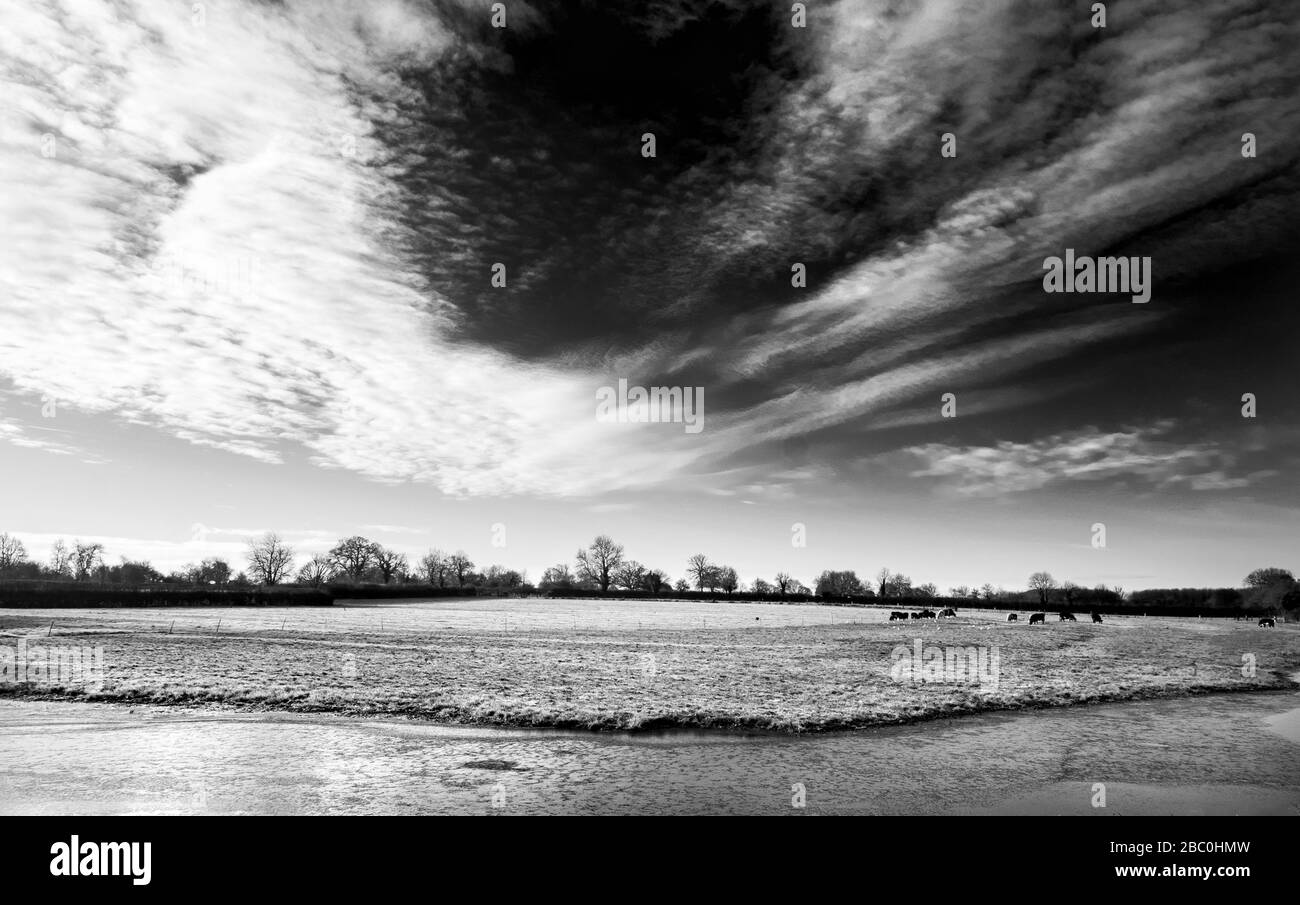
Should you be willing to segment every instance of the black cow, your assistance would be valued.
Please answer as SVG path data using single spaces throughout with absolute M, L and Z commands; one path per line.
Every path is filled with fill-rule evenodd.
M 1059 621 L 1066 621 L 1075 622 L 1077 621 L 1073 614 L 1068 612 L 1063 612 L 1059 614 Z
M 1260 618 L 1258 625 L 1261 627 L 1275 628 L 1275 619 L 1271 617 Z
M 1099 624 L 1103 622 L 1101 614 L 1097 612 L 1093 612 L 1091 615 L 1092 621 L 1095 624 Z
M 1016 613 L 1012 613 L 1007 616 L 1007 622 L 1012 622 L 1018 621 L 1018 616 Z
M 1045 623 L 1045 613 L 1035 613 L 1031 614 L 1029 624 L 1032 625 Z
M 889 621 L 909 620 L 909 615 L 907 612 L 897 611 L 891 611 Z
M 951 608 L 947 608 L 942 610 L 938 614 L 939 618 L 955 618 L 956 614 L 955 609 Z
M 923 609 L 917 618 L 924 619 L 935 619 L 936 617 L 935 612 L 927 609 Z

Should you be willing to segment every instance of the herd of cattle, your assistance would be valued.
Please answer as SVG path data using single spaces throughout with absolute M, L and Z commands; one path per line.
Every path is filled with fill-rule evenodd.
M 917 612 L 910 613 L 901 611 L 892 611 L 888 621 L 947 618 L 956 618 L 956 611 L 952 608 L 946 608 L 936 614 L 934 611 L 927 609 Z
M 889 621 L 903 621 L 923 619 L 950 618 L 956 618 L 956 611 L 952 608 L 946 608 L 937 613 L 926 608 L 919 612 L 891 611 Z M 1047 614 L 1043 612 L 1030 614 L 1029 625 L 1045 624 Z M 1063 611 L 1058 614 L 1060 622 L 1077 622 L 1076 616 L 1067 611 Z M 1258 625 L 1262 627 L 1275 627 L 1275 619 L 1270 617 L 1260 618 Z M 1093 624 L 1099 624 L 1103 622 L 1101 614 L 1095 611 L 1090 614 Z M 1006 622 L 1015 622 L 1019 621 L 1018 613 L 1009 613 Z

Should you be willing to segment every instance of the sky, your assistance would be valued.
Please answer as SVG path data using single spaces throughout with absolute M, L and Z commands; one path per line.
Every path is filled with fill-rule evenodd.
M 1300 16 L 1288 3 L 1125 0 L 1096 28 L 1086 2 L 811 2 L 801 29 L 786 4 L 662 2 L 507 3 L 501 29 L 485 2 L 0 2 L 0 495 L 0 524 L 43 560 L 56 537 L 102 541 L 110 558 L 146 558 L 165 571 L 216 554 L 240 564 L 247 538 L 276 529 L 306 558 L 357 532 L 417 558 L 434 546 L 540 575 L 601 532 L 624 544 L 628 556 L 680 578 L 693 552 L 735 567 L 744 582 L 786 571 L 810 584 L 822 569 L 906 572 L 917 584 L 1023 587 L 1030 572 L 1122 588 L 1235 586 L 1256 566 L 1300 567 L 1300 411 L 1295 382 L 1300 176 Z M 1046 258 L 1074 254 L 1150 258 L 1151 295 L 1044 291 Z M 598 417 L 597 397 L 619 383 L 699 392 L 701 429 Z

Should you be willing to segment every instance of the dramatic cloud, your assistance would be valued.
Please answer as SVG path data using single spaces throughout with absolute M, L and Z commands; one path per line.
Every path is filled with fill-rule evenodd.
M 509 4 L 509 27 L 491 29 L 487 4 L 292 2 L 282 4 L 2 3 L 0 141 L 0 374 L 20 393 L 286 468 L 299 460 L 388 482 L 425 482 L 451 495 L 576 495 L 667 486 L 783 496 L 801 481 L 834 481 L 835 462 L 792 472 L 781 443 L 813 435 L 847 456 L 866 432 L 924 429 L 942 391 L 980 392 L 961 416 L 971 423 L 1085 391 L 1115 404 L 1108 428 L 1127 422 L 1125 391 L 1088 366 L 1135 341 L 1200 357 L 1219 334 L 1196 328 L 1204 302 L 1189 289 L 1208 272 L 1275 260 L 1294 242 L 1300 119 L 1296 16 L 1244 0 L 1189 7 L 1129 2 L 1102 33 L 1076 8 L 1006 2 L 836 3 L 811 9 L 808 29 L 791 29 L 788 10 L 736 4 Z M 970 487 L 1022 489 L 1067 473 L 1120 475 L 1120 466 L 1075 461 L 1059 435 L 1002 446 L 919 444 L 932 476 L 973 468 Z M 1147 307 L 1120 297 L 1043 295 L 1041 259 L 1064 250 L 1154 256 L 1156 286 Z M 618 382 L 706 387 L 706 429 L 596 422 L 596 390 Z M 1133 449 L 1151 439 L 1122 431 L 1100 462 L 1125 462 L 1155 484 L 1232 488 L 1248 480 L 1209 445 L 1174 457 L 1195 470 L 1162 470 Z M 0 441 L 43 443 L 12 419 L 0 423 Z M 1259 157 L 1241 157 L 1240 136 L 1258 133 Z M 944 132 L 957 136 L 958 157 L 939 157 Z M 793 263 L 807 265 L 808 288 L 790 286 Z M 657 157 L 640 155 L 644 132 L 656 134 Z M 493 264 L 506 265 L 507 286 L 491 285 Z

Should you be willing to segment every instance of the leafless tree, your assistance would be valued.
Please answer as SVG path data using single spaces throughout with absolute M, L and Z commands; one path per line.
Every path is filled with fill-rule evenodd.
M 458 551 L 449 557 L 448 562 L 449 570 L 456 575 L 458 587 L 463 587 L 466 576 L 474 567 L 474 564 L 464 551 Z
M 612 583 L 627 590 L 640 590 L 644 588 L 647 571 L 643 565 L 633 559 L 621 564 L 612 577 Z
M 408 561 L 406 555 L 375 544 L 373 553 L 376 567 L 379 571 L 385 584 L 389 583 L 393 578 L 404 573 L 408 565 Z
M 298 582 L 318 587 L 328 582 L 334 574 L 334 563 L 328 555 L 318 554 L 310 559 L 300 570 L 298 574 Z
M 419 566 L 420 572 L 430 586 L 445 587 L 446 578 L 450 570 L 449 555 L 440 550 L 433 549 L 420 560 Z
M 16 566 L 26 561 L 27 557 L 27 551 L 22 541 L 6 533 L 0 533 L 0 574 L 4 574 Z
M 352 581 L 357 582 L 361 580 L 374 562 L 378 545 L 366 538 L 359 536 L 352 536 L 341 540 L 331 550 L 329 554 L 335 564 L 336 569 Z
M 888 594 L 892 580 L 892 574 L 888 568 L 883 568 L 876 574 L 875 579 L 878 585 L 878 596 L 883 597 L 888 596 Z
M 577 578 L 566 563 L 560 563 L 545 570 L 539 584 L 540 589 L 546 590 L 572 588 L 577 585 Z
M 276 585 L 285 579 L 292 569 L 294 554 L 293 548 L 284 543 L 275 532 L 268 532 L 259 539 L 249 539 L 247 558 L 250 573 L 255 581 L 268 585 Z
M 706 585 L 717 578 L 711 574 L 714 568 L 703 553 L 698 553 L 688 558 L 687 574 L 693 578 L 698 590 L 704 590 Z
M 73 572 L 72 568 L 73 556 L 68 550 L 62 538 L 56 540 L 52 546 L 49 568 L 52 573 L 61 577 L 73 577 Z
M 72 556 L 72 561 L 74 578 L 79 581 L 88 579 L 102 564 L 103 545 L 98 543 L 85 543 L 75 540 Z
M 774 579 L 775 586 L 777 591 L 782 594 L 790 593 L 796 581 L 787 573 L 779 572 Z
M 1050 593 L 1057 585 L 1055 580 L 1048 572 L 1036 572 L 1031 575 L 1028 582 L 1029 589 L 1038 591 L 1040 599 L 1040 605 L 1046 606 L 1048 602 Z
M 607 591 L 616 572 L 624 560 L 624 548 L 605 535 L 599 535 L 586 550 L 580 548 L 576 555 L 578 577 L 596 583 L 602 592 Z

